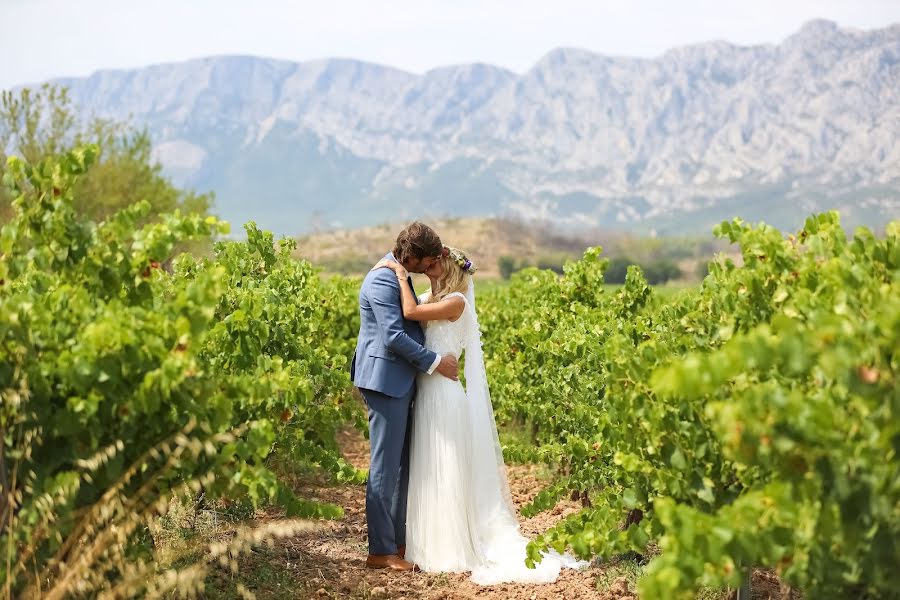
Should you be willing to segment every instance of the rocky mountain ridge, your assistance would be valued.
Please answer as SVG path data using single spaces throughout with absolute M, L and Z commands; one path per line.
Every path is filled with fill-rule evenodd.
M 73 100 L 85 114 L 124 119 L 148 128 L 155 142 L 155 155 L 179 184 L 217 191 L 219 213 L 237 223 L 252 218 L 279 233 L 293 234 L 324 226 L 355 226 L 427 215 L 457 216 L 510 214 L 565 223 L 668 233 L 702 231 L 723 218 L 738 216 L 793 228 L 811 211 L 839 207 L 848 223 L 882 224 L 900 214 L 900 24 L 870 32 L 842 28 L 828 21 L 812 21 L 780 44 L 744 47 L 718 41 L 674 49 L 655 59 L 613 57 L 571 48 L 554 49 L 523 74 L 482 63 L 444 67 L 418 75 L 379 65 L 342 59 L 297 63 L 253 57 L 215 57 L 125 71 L 101 71 L 86 78 L 57 80 L 70 87 Z

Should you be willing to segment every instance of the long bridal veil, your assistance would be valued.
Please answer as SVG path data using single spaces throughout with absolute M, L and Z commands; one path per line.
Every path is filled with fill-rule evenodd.
M 472 529 L 482 563 L 472 571 L 472 581 L 482 585 L 512 581 L 529 583 L 550 582 L 556 579 L 562 566 L 576 568 L 584 565 L 568 555 L 564 556 L 553 552 L 546 554 L 535 570 L 525 567 L 527 538 L 521 535 L 509 487 L 489 392 L 481 342 L 481 333 L 475 308 L 474 280 L 470 275 L 466 297 L 471 314 L 464 337 L 466 390 L 471 428 L 471 480 L 474 493 Z

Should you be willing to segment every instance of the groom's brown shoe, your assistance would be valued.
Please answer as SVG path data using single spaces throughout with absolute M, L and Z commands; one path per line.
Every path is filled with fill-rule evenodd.
M 403 559 L 396 555 L 375 555 L 369 554 L 366 560 L 366 567 L 374 569 L 390 569 L 394 571 L 413 571 L 416 567 L 414 564 Z
M 406 547 L 405 545 L 398 545 L 397 556 L 402 559 L 405 559 Z

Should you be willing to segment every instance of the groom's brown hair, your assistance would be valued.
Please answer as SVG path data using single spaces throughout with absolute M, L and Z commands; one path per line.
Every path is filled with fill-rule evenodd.
M 402 263 L 411 259 L 416 259 L 420 260 L 427 257 L 436 257 L 442 255 L 443 245 L 437 233 L 430 227 L 421 222 L 415 221 L 402 230 L 397 236 L 393 253 L 395 258 Z

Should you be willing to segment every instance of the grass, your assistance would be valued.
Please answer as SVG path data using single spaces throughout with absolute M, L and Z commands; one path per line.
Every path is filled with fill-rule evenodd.
M 500 426 L 498 430 L 498 434 L 500 438 L 501 444 L 520 446 L 530 446 L 535 444 L 526 426 L 521 423 L 514 423 L 508 422 Z
M 249 503 L 220 501 L 208 506 L 202 499 L 192 504 L 176 499 L 171 502 L 169 512 L 154 522 L 151 527 L 154 543 L 159 548 L 162 568 L 179 570 L 195 563 L 208 552 L 212 541 L 228 542 L 236 535 L 239 528 L 248 526 L 257 514 Z M 286 562 L 265 544 L 257 544 L 251 551 L 240 556 L 233 565 L 237 570 L 215 563 L 211 564 L 204 583 L 205 589 L 202 597 L 230 600 L 235 600 L 250 597 L 245 590 L 251 590 L 261 598 L 296 598 L 298 591 L 308 585 L 290 570 L 290 562 Z
M 678 294 L 686 290 L 697 288 L 697 284 L 689 284 L 673 283 L 662 285 L 652 286 L 654 291 L 663 299 L 666 300 L 673 298 Z
M 221 567 L 212 572 L 206 582 L 205 597 L 226 600 L 241 600 L 247 597 L 241 593 L 241 587 L 252 591 L 257 597 L 270 599 L 293 598 L 301 597 L 299 591 L 315 592 L 307 587 L 308 583 L 318 586 L 318 582 L 304 582 L 290 570 L 289 563 L 285 564 L 273 551 L 267 548 L 260 548 L 252 554 L 241 559 L 240 572 L 238 576 Z
M 595 581 L 596 588 L 601 591 L 609 590 L 616 585 L 619 585 L 622 580 L 627 583 L 628 589 L 636 594 L 637 586 L 637 582 L 643 574 L 644 566 L 635 560 L 631 559 L 622 559 L 611 562 L 598 576 Z
M 595 586 L 599 591 L 616 590 L 621 594 L 623 582 L 627 587 L 630 594 L 637 598 L 637 582 L 645 574 L 646 564 L 642 564 L 636 560 L 630 558 L 626 559 L 614 559 L 609 562 L 595 580 Z M 732 590 L 709 588 L 700 588 L 694 600 L 726 600 L 731 597 Z

